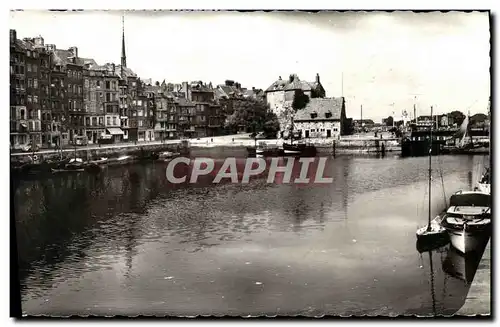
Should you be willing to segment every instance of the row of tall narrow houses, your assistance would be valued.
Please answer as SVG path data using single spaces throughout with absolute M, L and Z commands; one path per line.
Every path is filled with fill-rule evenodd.
M 255 88 L 247 89 L 229 79 L 222 85 L 214 86 L 201 81 L 185 82 L 178 84 L 157 82 L 153 86 L 151 80 L 141 80 L 127 65 L 124 27 L 122 27 L 122 44 L 120 65 L 109 63 L 100 66 L 94 59 L 81 57 L 76 46 L 60 50 L 53 44 L 45 44 L 42 37 L 19 39 L 15 30 L 10 30 L 10 71 L 11 134 L 10 141 L 12 149 L 51 148 L 72 144 L 78 145 L 89 144 L 162 140 L 172 138 L 215 136 L 223 133 L 227 117 L 232 114 L 236 103 L 248 101 L 264 101 L 264 92 Z M 316 83 L 309 83 L 305 90 L 312 96 L 324 96 L 324 90 L 320 84 L 318 75 Z M 290 89 L 297 89 L 298 78 Z M 300 84 L 303 90 L 306 84 Z
M 265 90 L 265 94 L 267 103 L 270 109 L 277 115 L 280 125 L 280 133 L 278 137 L 286 136 L 293 122 L 293 129 L 301 132 L 302 137 L 309 138 L 317 137 L 332 138 L 337 138 L 345 132 L 346 115 L 345 106 L 345 101 L 344 97 L 325 98 L 326 94 L 325 90 L 321 83 L 319 74 L 317 74 L 314 82 L 301 81 L 296 74 L 291 74 L 288 80 L 283 80 L 281 77 Z M 293 108 L 294 100 L 300 96 L 302 97 L 307 96 L 307 103 L 304 108 Z

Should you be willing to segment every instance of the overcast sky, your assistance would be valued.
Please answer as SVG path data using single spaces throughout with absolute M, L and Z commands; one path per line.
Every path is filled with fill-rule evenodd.
M 286 79 L 290 73 L 297 73 L 300 79 L 313 81 L 318 72 L 328 97 L 345 95 L 347 103 L 347 116 L 356 118 L 360 117 L 360 105 L 363 104 L 363 117 L 379 120 L 395 111 L 397 118 L 404 108 L 413 113 L 413 102 L 417 104 L 417 114 L 429 114 L 431 104 L 437 114 L 456 109 L 473 114 L 479 112 L 486 113 L 490 91 L 489 20 L 487 13 L 414 13 L 410 12 L 388 13 L 341 13 L 327 12 L 316 14 L 309 13 L 169 12 L 127 11 L 125 15 L 127 65 L 143 78 L 171 82 L 198 80 L 220 84 L 229 79 L 238 81 L 245 87 L 266 88 L 280 76 Z M 18 38 L 42 35 L 46 42 L 63 49 L 77 45 L 81 57 L 93 58 L 100 64 L 111 62 L 120 63 L 121 49 L 121 11 L 52 12 L 26 11 L 11 12 L 9 26 L 17 30 Z

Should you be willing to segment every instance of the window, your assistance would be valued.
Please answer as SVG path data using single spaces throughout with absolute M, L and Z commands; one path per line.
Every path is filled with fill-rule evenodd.
M 143 122 L 144 121 L 140 120 L 139 120 L 138 124 L 139 122 L 139 127 L 142 127 L 143 126 Z
M 71 92 L 72 92 L 72 84 L 68 84 L 68 91 Z
M 29 95 L 27 97 L 28 102 L 27 100 L 28 103 L 32 103 L 32 97 L 33 96 Z
M 107 92 L 106 95 L 106 102 L 110 102 L 111 100 L 111 94 Z
M 38 82 L 36 78 L 33 80 L 33 86 L 34 88 L 38 88 Z
M 101 117 L 99 117 L 99 125 L 103 125 L 103 118 Z
M 33 64 L 32 66 L 33 72 L 37 72 L 37 65 Z
M 85 126 L 90 126 L 90 117 L 85 117 Z
M 27 53 L 27 57 L 31 57 L 31 51 L 28 50 Z
M 70 77 L 71 77 L 71 75 L 72 71 L 70 70 L 67 71 L 67 76 Z
M 325 117 L 327 118 L 331 118 L 332 117 L 332 113 L 331 112 L 327 112 L 326 114 L 325 112 Z
M 111 125 L 111 118 L 110 117 L 106 117 L 106 124 L 107 126 Z
M 333 130 L 334 132 L 338 132 L 338 128 L 336 127 L 334 127 Z
M 96 84 L 97 88 L 100 88 L 101 84 L 99 80 L 95 82 L 97 83 Z
M 313 112 L 315 113 L 311 113 L 310 115 L 312 119 L 318 118 L 317 117 L 317 113 Z
M 33 80 L 32 79 L 28 79 L 28 86 L 29 88 L 33 87 Z
M 36 96 L 33 96 L 33 101 L 34 103 L 38 103 L 38 96 L 34 95 Z
M 111 88 L 110 83 L 110 81 L 106 81 L 106 89 L 110 89 Z
M 116 117 L 114 117 L 112 118 L 113 122 L 113 125 L 117 125 L 116 121 Z
M 89 88 L 89 79 L 85 79 L 85 87 L 88 88 Z
M 73 102 L 74 109 L 79 109 L 77 105 L 77 103 L 78 102 L 74 101 Z

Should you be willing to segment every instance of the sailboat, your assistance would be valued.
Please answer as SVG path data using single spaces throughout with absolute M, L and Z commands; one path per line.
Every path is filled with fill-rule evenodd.
M 446 230 L 441 224 L 445 214 L 441 214 L 432 219 L 431 218 L 431 206 L 432 176 L 432 148 L 433 134 L 432 136 L 433 129 L 433 125 L 430 130 L 429 153 L 429 165 L 428 186 L 429 190 L 428 205 L 428 222 L 427 226 L 418 229 L 416 233 L 417 237 L 417 248 L 427 247 L 431 248 L 435 246 L 436 244 L 440 244 L 446 236 Z M 431 105 L 431 118 L 433 115 L 433 108 Z
M 489 152 L 487 147 L 485 145 L 486 142 L 473 142 L 472 136 L 470 132 L 470 125 L 469 127 L 470 120 L 469 113 L 465 118 L 460 127 L 460 132 L 463 133 L 459 143 L 455 148 L 450 149 L 450 154 L 484 154 Z
M 284 155 L 311 156 L 311 157 L 316 156 L 317 150 L 315 146 L 311 144 L 301 143 L 293 144 L 294 136 L 294 125 L 293 114 L 291 120 L 291 126 L 289 130 L 290 138 L 290 143 L 283 142 L 283 149 Z
M 487 194 L 491 194 L 491 170 L 490 172 L 491 166 L 491 125 L 490 104 L 489 102 L 488 111 L 489 125 L 488 130 L 489 140 L 488 144 L 489 144 L 488 156 L 490 160 L 489 161 L 489 167 L 486 167 L 485 171 L 481 177 L 477 185 L 477 190 L 478 190 Z

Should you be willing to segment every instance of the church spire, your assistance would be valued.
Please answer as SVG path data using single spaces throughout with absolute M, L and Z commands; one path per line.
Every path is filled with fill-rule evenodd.
M 126 62 L 125 44 L 125 39 L 124 22 L 124 14 L 122 14 L 122 47 L 121 60 L 121 64 L 122 68 L 125 67 L 127 67 Z

